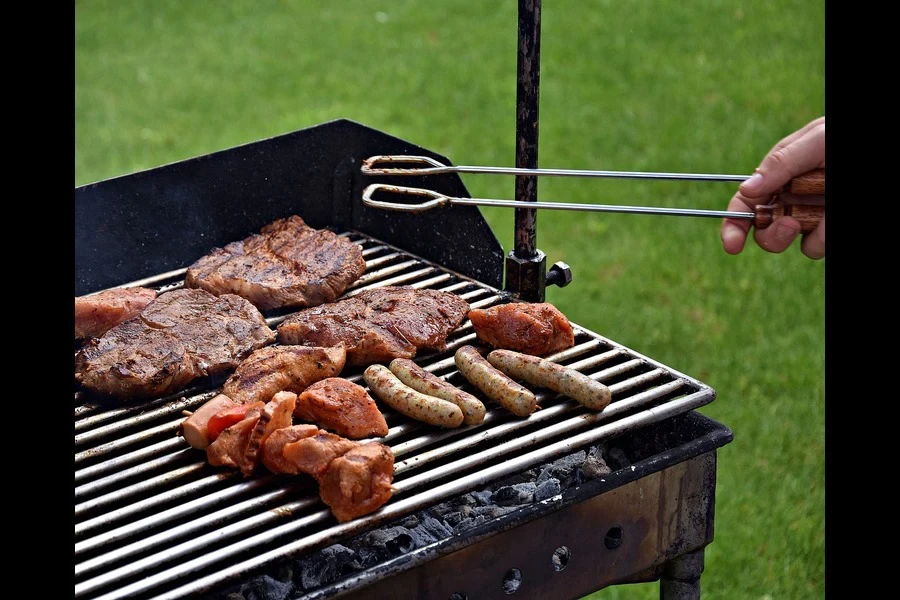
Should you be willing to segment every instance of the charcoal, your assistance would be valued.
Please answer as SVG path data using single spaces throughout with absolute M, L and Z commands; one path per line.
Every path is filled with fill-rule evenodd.
M 478 504 L 482 506 L 486 506 L 491 504 L 492 491 L 488 490 L 483 490 L 485 491 L 473 492 L 472 494 L 475 498 Z
M 618 470 L 626 467 L 631 466 L 631 462 L 623 450 L 614 447 L 609 449 L 607 456 L 607 462 L 613 470 Z
M 405 527 L 407 529 L 412 529 L 416 527 L 420 524 L 420 519 L 415 515 L 410 515 L 401 522 L 401 526 Z
M 547 479 L 537 486 L 534 495 L 534 500 L 537 502 L 547 499 L 560 494 L 561 490 L 560 481 L 554 477 Z
M 401 526 L 397 526 L 384 529 L 378 529 L 368 534 L 365 539 L 364 544 L 369 547 L 382 554 L 384 559 L 397 556 L 407 552 L 414 548 L 413 540 L 408 529 Z
M 421 524 L 409 530 L 410 535 L 416 548 L 420 548 L 436 541 L 440 539 L 435 536 L 422 525 Z
M 301 584 L 306 591 L 331 582 L 344 574 L 344 568 L 352 563 L 356 554 L 350 549 L 340 544 L 334 544 L 318 552 L 302 565 Z
M 516 507 L 515 506 L 507 507 L 496 505 L 490 505 L 492 506 L 477 507 L 472 511 L 477 516 L 482 516 L 486 519 L 493 519 L 513 511 Z
M 438 539 L 451 536 L 453 532 L 452 528 L 445 525 L 440 521 L 430 516 L 426 516 L 422 524 L 422 526 Z
M 536 487 L 535 482 L 528 482 L 500 488 L 495 491 L 492 497 L 493 501 L 502 506 L 514 506 L 532 503 L 534 500 L 534 494 Z
M 294 586 L 292 582 L 285 582 L 279 581 L 267 575 L 262 575 L 254 578 L 245 584 L 241 585 L 240 594 L 245 600 L 287 600 L 291 595 L 294 590 Z
M 580 483 L 579 468 L 586 458 L 586 454 L 583 450 L 576 453 L 563 457 L 544 467 L 537 479 L 536 483 L 539 484 L 551 478 L 556 478 L 564 489 L 573 483 Z
M 581 467 L 581 472 L 586 479 L 591 479 L 608 474 L 612 471 L 603 458 L 599 447 L 592 447 Z
M 490 519 L 485 515 L 475 515 L 474 517 L 463 519 L 460 523 L 457 528 L 458 531 L 464 531 L 473 527 L 475 527 L 485 522 Z M 481 508 L 487 508 L 486 506 Z

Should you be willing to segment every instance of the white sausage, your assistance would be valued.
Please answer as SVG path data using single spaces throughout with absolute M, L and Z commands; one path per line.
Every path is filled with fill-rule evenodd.
M 511 377 L 523 380 L 534 385 L 549 389 L 572 398 L 589 409 L 601 411 L 611 402 L 611 393 L 608 387 L 602 383 L 594 380 L 578 371 L 543 358 L 508 350 L 494 350 L 487 355 L 488 362 Z
M 379 364 L 373 364 L 366 368 L 363 374 L 365 380 L 372 394 L 395 410 L 408 417 L 429 424 L 447 428 L 455 428 L 462 424 L 464 417 L 461 408 L 453 403 L 436 397 L 423 394 L 407 386 L 386 367 Z
M 473 346 L 467 345 L 459 348 L 455 354 L 455 363 L 460 373 L 471 383 L 491 399 L 499 403 L 502 407 L 518 416 L 527 416 L 533 413 L 537 408 L 536 398 L 533 393 L 513 380 L 486 361 Z
M 391 361 L 389 368 L 401 382 L 419 392 L 451 402 L 459 406 L 463 413 L 464 417 L 463 423 L 467 425 L 476 425 L 483 422 L 486 412 L 484 404 L 477 398 L 461 390 L 445 380 L 438 377 L 417 365 L 413 360 L 402 358 L 397 358 Z

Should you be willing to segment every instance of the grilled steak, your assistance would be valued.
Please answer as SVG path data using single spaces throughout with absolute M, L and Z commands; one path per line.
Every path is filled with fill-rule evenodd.
M 432 349 L 440 351 L 445 350 L 447 336 L 463 322 L 469 309 L 469 303 L 452 293 L 426 289 L 421 290 L 406 286 L 374 288 L 333 303 L 302 310 L 286 319 L 277 327 L 278 339 L 283 344 L 330 346 L 343 342 L 347 350 L 347 365 L 364 365 L 389 362 L 394 358 L 414 358 L 418 349 Z
M 389 430 L 384 417 L 373 399 L 362 386 L 340 377 L 331 377 L 314 383 L 301 393 L 297 399 L 293 414 L 301 420 L 314 423 L 325 429 L 333 431 L 339 435 L 351 439 L 362 439 L 374 436 L 382 437 L 387 435 Z
M 252 304 L 239 296 L 228 294 L 217 297 L 203 290 L 182 289 L 164 293 L 145 307 L 138 316 L 116 326 L 99 338 L 91 338 L 75 356 L 75 379 L 89 390 L 125 399 L 154 397 L 177 391 L 196 378 L 228 372 L 253 351 L 274 341 L 275 334 L 267 325 L 263 316 Z
M 299 393 L 315 382 L 337 375 L 345 366 L 346 352 L 342 344 L 330 348 L 301 346 L 268 346 L 252 352 L 237 368 L 224 384 L 222 392 L 240 404 L 258 401 L 269 402 L 277 392 L 284 391 Z
M 100 336 L 113 327 L 139 314 L 143 308 L 157 297 L 156 290 L 140 287 L 133 288 L 122 288 L 105 290 L 95 294 L 74 298 L 74 336 L 76 340 Z
M 468 312 L 468 316 L 479 340 L 495 348 L 512 350 L 526 354 L 542 357 L 574 346 L 574 331 L 569 321 L 556 307 L 549 303 L 533 303 L 517 302 L 498 305 L 485 309 L 474 309 Z
M 328 230 L 318 230 L 310 227 L 297 215 L 270 222 L 259 233 L 221 248 L 215 248 L 188 268 L 185 279 L 185 287 L 204 289 L 214 294 L 233 293 L 246 298 L 261 310 L 290 307 L 309 307 L 332 301 L 363 274 L 366 268 L 361 249 L 351 241 Z

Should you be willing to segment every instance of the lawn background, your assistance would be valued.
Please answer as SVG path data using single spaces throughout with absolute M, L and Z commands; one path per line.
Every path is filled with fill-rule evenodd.
M 270 137 L 338 118 L 351 119 L 443 154 L 457 164 L 514 165 L 517 2 L 501 1 L 183 1 L 75 1 L 75 186 Z M 714 387 L 718 399 L 700 411 L 733 429 L 736 439 L 719 451 L 715 540 L 706 550 L 703 599 L 802 599 L 824 597 L 824 364 L 825 262 L 805 259 L 796 245 L 778 256 L 751 246 L 735 257 L 721 251 L 718 220 L 656 216 L 551 212 L 539 212 L 537 244 L 551 262 L 566 261 L 575 277 L 568 288 L 549 288 L 547 295 L 571 320 Z M 555 0 L 542 2 L 539 166 L 560 168 L 749 173 L 776 141 L 824 112 L 825 3 L 796 0 Z M 542 200 L 725 209 L 735 184 L 559 179 L 542 179 L 538 192 Z M 512 198 L 512 177 L 462 176 L 472 196 Z M 657 583 L 613 587 L 590 596 L 596 599 L 656 599 Z M 483 209 L 504 250 L 512 248 L 513 210 Z

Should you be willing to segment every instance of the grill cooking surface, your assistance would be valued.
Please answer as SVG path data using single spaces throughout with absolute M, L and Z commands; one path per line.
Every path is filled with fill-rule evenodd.
M 222 381 L 200 383 L 172 396 L 130 406 L 103 407 L 83 392 L 75 391 L 75 598 L 180 598 L 199 594 L 246 575 L 271 562 L 334 543 L 397 518 L 617 435 L 704 406 L 716 397 L 712 388 L 575 324 L 576 346 L 550 357 L 609 385 L 613 402 L 600 414 L 587 410 L 573 400 L 543 390 L 538 396 L 541 409 L 526 419 L 515 417 L 491 402 L 482 425 L 441 431 L 383 408 L 391 432 L 383 440 L 396 455 L 393 498 L 377 512 L 339 525 L 319 498 L 315 482 L 306 476 L 281 477 L 261 473 L 246 479 L 237 471 L 209 467 L 205 453 L 191 448 L 176 432 L 185 412 L 197 408 L 217 393 Z M 459 275 L 358 232 L 342 232 L 363 249 L 367 272 L 343 294 L 348 296 L 373 287 L 403 285 L 452 292 L 467 300 L 473 308 L 484 308 L 506 301 L 500 290 Z M 458 347 L 476 342 L 469 320 L 449 336 L 446 352 L 418 354 L 416 363 L 471 393 L 473 389 L 456 371 L 453 356 Z M 165 291 L 182 286 L 184 269 L 129 283 Z M 363 386 L 362 367 L 347 367 L 340 375 Z M 269 325 L 273 328 L 291 313 L 267 313 Z

